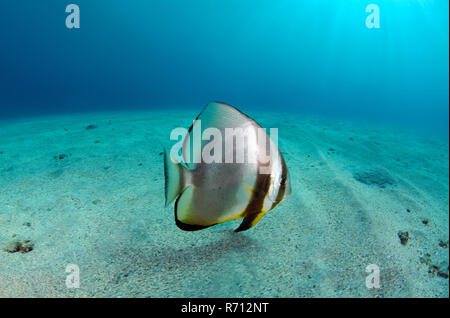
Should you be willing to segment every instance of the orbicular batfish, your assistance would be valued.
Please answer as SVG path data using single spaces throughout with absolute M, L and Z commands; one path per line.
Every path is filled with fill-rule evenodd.
M 182 230 L 191 231 L 200 230 L 227 221 L 244 218 L 236 232 L 247 230 L 259 222 L 263 215 L 274 208 L 282 201 L 288 197 L 291 191 L 289 173 L 284 159 L 277 146 L 262 127 L 249 117 L 232 106 L 222 103 L 212 102 L 206 106 L 192 124 L 182 143 L 181 152 L 178 152 L 179 160 L 175 160 L 176 155 L 165 152 L 164 162 L 165 166 L 165 194 L 166 206 L 176 199 L 175 206 L 175 224 Z

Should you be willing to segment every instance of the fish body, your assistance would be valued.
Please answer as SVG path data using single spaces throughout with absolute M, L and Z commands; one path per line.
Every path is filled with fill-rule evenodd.
M 169 154 L 165 152 L 166 206 L 175 199 L 175 222 L 180 229 L 191 231 L 199 230 L 234 219 L 243 218 L 243 221 L 236 231 L 246 230 L 254 226 L 264 214 L 271 210 L 290 195 L 290 179 L 285 161 L 277 146 L 261 127 L 255 121 L 232 106 L 222 103 L 213 102 L 206 106 L 191 126 L 183 142 L 182 150 L 184 165 L 177 161 Z M 194 138 L 196 133 L 202 136 L 211 136 L 196 143 Z

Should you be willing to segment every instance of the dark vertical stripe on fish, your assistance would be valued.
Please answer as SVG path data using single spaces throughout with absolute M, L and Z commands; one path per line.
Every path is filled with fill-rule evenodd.
M 246 230 L 251 228 L 252 222 L 263 209 L 265 197 L 267 196 L 270 186 L 270 179 L 271 179 L 269 174 L 258 174 L 257 179 L 255 183 L 255 187 L 248 205 L 242 214 L 245 216 L 243 221 L 240 225 L 234 232 L 238 232 Z

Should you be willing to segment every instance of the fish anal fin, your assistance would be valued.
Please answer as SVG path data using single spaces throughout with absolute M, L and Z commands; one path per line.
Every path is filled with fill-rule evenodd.
M 239 232 L 247 230 L 251 228 L 257 224 L 265 213 L 266 212 L 262 212 L 258 213 L 250 214 L 246 216 L 245 216 L 242 222 L 239 227 L 235 230 L 235 232 Z
M 196 231 L 204 229 L 214 225 L 216 224 L 209 225 L 207 226 L 199 225 L 195 225 L 187 224 L 182 222 L 177 219 L 175 219 L 176 224 L 179 229 L 186 231 Z
M 217 224 L 218 223 L 206 224 L 195 224 L 199 221 L 192 217 L 196 215 L 191 209 L 190 203 L 193 197 L 194 185 L 189 185 L 177 198 L 175 202 L 174 215 L 175 213 L 175 222 L 177 227 L 185 231 L 196 231 L 204 229 Z

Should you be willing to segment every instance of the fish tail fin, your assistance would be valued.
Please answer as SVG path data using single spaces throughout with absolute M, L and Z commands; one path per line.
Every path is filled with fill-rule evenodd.
M 184 179 L 184 175 L 183 175 L 185 168 L 178 162 L 173 159 L 168 152 L 164 148 L 164 164 L 165 186 L 165 204 L 166 208 L 185 188 Z

